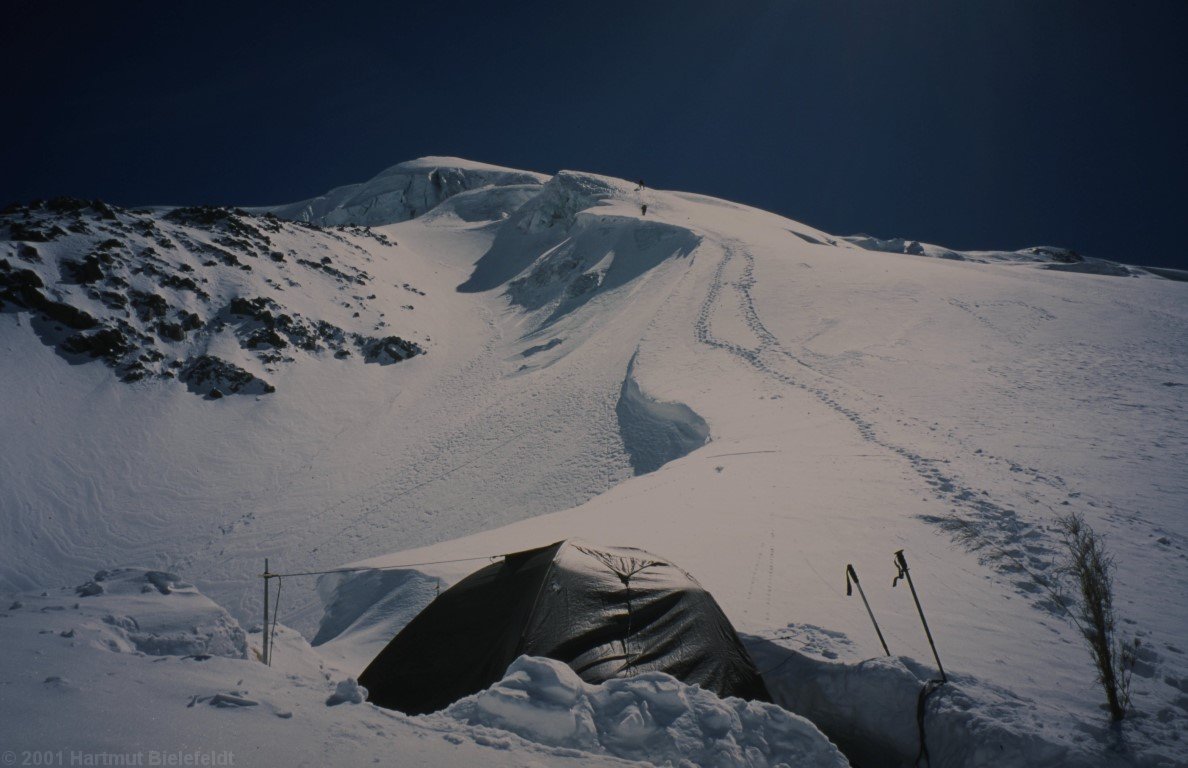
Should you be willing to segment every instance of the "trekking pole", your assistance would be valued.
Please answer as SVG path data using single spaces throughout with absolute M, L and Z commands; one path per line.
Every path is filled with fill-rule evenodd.
M 947 677 L 940 660 L 927 622 L 920 602 L 902 549 L 894 553 L 898 574 L 893 580 L 892 586 L 895 587 L 900 579 L 906 579 L 910 589 L 923 625 L 929 643 L 940 672 L 942 682 L 947 682 Z
M 846 595 L 851 597 L 852 591 L 851 580 L 858 589 L 861 598 L 878 636 L 880 642 L 887 656 L 891 655 L 871 608 L 866 597 L 855 570 L 851 563 L 846 565 Z

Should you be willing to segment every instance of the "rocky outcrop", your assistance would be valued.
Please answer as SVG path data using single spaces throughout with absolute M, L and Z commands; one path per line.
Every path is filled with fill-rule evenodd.
M 275 392 L 275 387 L 241 368 L 220 358 L 209 355 L 201 355 L 189 361 L 178 378 L 184 383 L 190 391 L 214 399 L 218 399 L 229 394 L 242 394 L 255 395 Z
M 88 329 L 97 325 L 97 320 L 89 314 L 66 303 L 52 300 L 43 293 L 45 286 L 40 277 L 33 270 L 13 268 L 7 260 L 0 259 L 0 310 L 4 310 L 6 306 L 33 310 L 52 322 L 59 323 L 73 329 Z
M 371 339 L 364 337 L 357 337 L 356 341 L 359 345 L 365 361 L 382 365 L 388 365 L 406 360 L 424 352 L 423 348 L 419 345 L 396 336 L 391 336 L 379 339 Z
M 267 394 L 275 387 L 249 370 L 257 360 L 265 371 L 274 373 L 301 354 L 324 355 L 341 360 L 359 355 L 367 362 L 388 365 L 424 353 L 422 345 L 397 335 L 365 333 L 389 330 L 385 314 L 371 309 L 370 302 L 380 300 L 371 285 L 375 278 L 362 266 L 373 260 L 371 249 L 398 247 L 388 236 L 365 227 L 325 229 L 315 224 L 286 222 L 269 213 L 257 215 L 237 208 L 194 206 L 161 211 L 128 210 L 95 201 L 61 198 L 5 208 L 0 214 L 0 311 L 28 313 L 39 338 L 73 363 L 95 360 L 110 366 L 122 382 L 179 378 L 191 392 L 214 398 L 234 393 Z M 346 320 L 313 317 L 286 307 L 287 290 L 295 289 L 324 298 L 324 310 Z M 227 336 L 244 354 L 226 360 L 208 352 L 216 340 Z M 405 283 L 386 287 L 401 292 L 424 293 Z

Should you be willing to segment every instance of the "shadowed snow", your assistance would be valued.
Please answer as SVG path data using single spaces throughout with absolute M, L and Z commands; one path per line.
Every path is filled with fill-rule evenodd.
M 698 414 L 682 403 L 657 401 L 642 391 L 634 376 L 635 356 L 629 364 L 616 408 L 620 431 L 635 474 L 639 475 L 655 471 L 668 462 L 673 461 L 705 445 L 710 439 L 710 432 L 707 424 Z

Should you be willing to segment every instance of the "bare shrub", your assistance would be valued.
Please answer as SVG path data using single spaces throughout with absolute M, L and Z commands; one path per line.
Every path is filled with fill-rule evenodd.
M 1057 518 L 1056 525 L 1061 534 L 1067 558 L 1061 569 L 1077 590 L 1072 609 L 1077 625 L 1088 645 L 1097 673 L 1097 680 L 1104 688 L 1112 720 L 1119 721 L 1125 717 L 1130 703 L 1130 682 L 1138 644 L 1137 638 L 1131 645 L 1121 642 L 1117 637 L 1113 604 L 1113 586 L 1114 558 L 1106 548 L 1104 538 L 1093 530 L 1078 513 L 1071 512 Z
M 1064 549 L 1063 556 L 1048 573 L 1042 573 L 1031 567 L 1013 550 L 1001 546 L 974 521 L 951 515 L 942 521 L 943 526 L 959 544 L 1010 571 L 1025 573 L 1046 595 L 1046 605 L 1052 610 L 1057 610 L 1070 620 L 1087 643 L 1097 674 L 1097 682 L 1103 686 L 1112 720 L 1121 721 L 1130 708 L 1130 684 L 1139 644 L 1137 637 L 1128 643 L 1118 639 L 1113 604 L 1113 587 L 1114 559 L 1106 547 L 1104 537 L 1094 531 L 1077 512 L 1070 512 L 1056 518 L 1055 523 Z

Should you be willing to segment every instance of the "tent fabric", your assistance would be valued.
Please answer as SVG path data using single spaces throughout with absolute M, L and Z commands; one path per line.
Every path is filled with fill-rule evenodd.
M 434 712 L 501 679 L 509 664 L 521 655 L 543 656 L 568 663 L 586 683 L 599 683 L 648 671 L 660 671 L 723 696 L 769 701 L 768 691 L 736 633 L 717 603 L 690 575 L 668 561 L 639 549 L 595 546 L 572 539 L 512 555 L 478 570 L 436 598 L 381 651 L 359 678 L 374 704 L 412 714 Z

